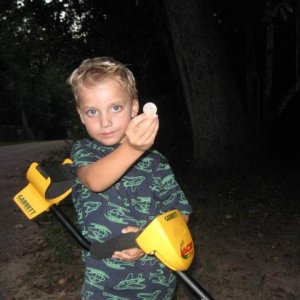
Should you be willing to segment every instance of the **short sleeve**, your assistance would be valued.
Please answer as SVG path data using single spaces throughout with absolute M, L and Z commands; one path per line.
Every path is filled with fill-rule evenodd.
M 165 212 L 173 209 L 177 209 L 183 214 L 188 215 L 193 211 L 185 195 L 177 181 L 173 172 L 167 160 L 163 155 L 158 152 L 156 152 L 159 157 L 152 176 L 152 187 L 151 187 L 155 200 L 160 204 L 161 212 Z
M 73 162 L 74 167 L 79 167 L 90 164 L 98 159 L 96 153 L 93 153 L 92 149 L 91 148 L 87 139 L 76 141 L 72 148 L 71 153 L 71 158 Z

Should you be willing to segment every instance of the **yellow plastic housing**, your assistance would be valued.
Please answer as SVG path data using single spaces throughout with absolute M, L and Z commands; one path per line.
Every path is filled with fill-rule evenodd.
M 32 219 L 36 217 L 40 214 L 49 209 L 53 204 L 57 204 L 68 196 L 71 192 L 72 188 L 70 188 L 65 192 L 57 197 L 52 199 L 46 199 L 45 194 L 47 190 L 51 183 L 51 178 L 49 177 L 45 178 L 43 174 L 41 174 L 37 167 L 38 167 L 39 163 L 34 162 L 30 166 L 26 174 L 28 182 L 27 186 L 14 196 L 14 200 L 15 202 L 23 212 L 27 218 Z M 70 164 L 73 162 L 69 159 L 65 159 L 62 164 Z
M 161 262 L 174 271 L 183 271 L 188 269 L 194 257 L 194 247 L 190 231 L 181 213 L 177 210 L 172 210 L 157 217 L 148 225 L 138 237 L 136 241 L 140 248 L 148 255 L 155 255 Z

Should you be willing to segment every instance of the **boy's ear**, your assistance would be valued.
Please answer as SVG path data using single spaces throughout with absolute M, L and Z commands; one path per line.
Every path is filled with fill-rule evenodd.
M 131 116 L 132 118 L 136 116 L 138 114 L 139 110 L 139 104 L 138 99 L 134 99 L 132 105 L 132 111 Z
M 84 121 L 81 110 L 80 111 L 79 107 L 76 107 L 77 112 L 80 118 L 82 124 L 85 124 Z

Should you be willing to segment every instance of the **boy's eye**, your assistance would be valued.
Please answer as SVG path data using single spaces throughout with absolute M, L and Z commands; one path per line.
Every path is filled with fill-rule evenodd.
M 114 105 L 112 108 L 112 109 L 114 112 L 118 112 L 121 111 L 122 108 L 121 105 Z
M 86 109 L 86 113 L 88 116 L 92 116 L 91 117 L 96 115 L 97 114 L 97 110 L 95 109 L 88 109 L 87 111 Z

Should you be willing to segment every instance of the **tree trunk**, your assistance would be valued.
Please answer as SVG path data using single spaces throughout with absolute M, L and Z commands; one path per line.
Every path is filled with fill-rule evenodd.
M 300 75 L 299 67 L 300 69 L 299 59 L 300 61 L 300 2 L 297 0 L 295 6 L 296 24 L 296 30 L 295 39 L 296 43 L 295 50 L 295 77 L 296 83 L 299 79 Z
M 213 15 L 211 1 L 197 0 L 180 1 L 166 0 L 164 2 L 170 28 L 176 60 L 179 70 L 185 98 L 191 122 L 193 141 L 193 158 L 196 166 L 211 166 L 230 167 L 240 159 L 246 147 L 245 138 L 244 114 L 239 93 L 230 68 L 224 47 L 218 33 L 217 23 Z
M 275 25 L 274 23 L 274 19 L 272 15 L 273 11 L 271 0 L 267 0 L 266 3 L 266 49 L 265 69 L 263 89 L 263 94 L 262 121 L 264 123 L 267 125 L 271 120 L 271 112 L 272 98 L 271 98 L 273 82 L 273 75 L 274 53 L 274 29 Z M 263 127 L 265 127 L 264 125 L 263 123 Z
M 21 110 L 21 117 L 23 128 L 28 139 L 33 140 L 35 139 L 35 136 L 28 123 L 27 117 L 25 111 L 23 110 Z
M 260 79 L 257 68 L 256 64 L 257 58 L 256 52 L 255 33 L 255 27 L 258 22 L 257 18 L 255 14 L 255 9 L 257 9 L 252 1 L 247 1 L 246 11 L 247 9 L 246 18 L 246 38 L 245 61 L 245 67 L 246 75 L 245 73 L 246 83 L 246 111 L 248 120 L 253 133 L 256 139 L 258 139 L 260 134 L 261 106 L 261 88 Z

